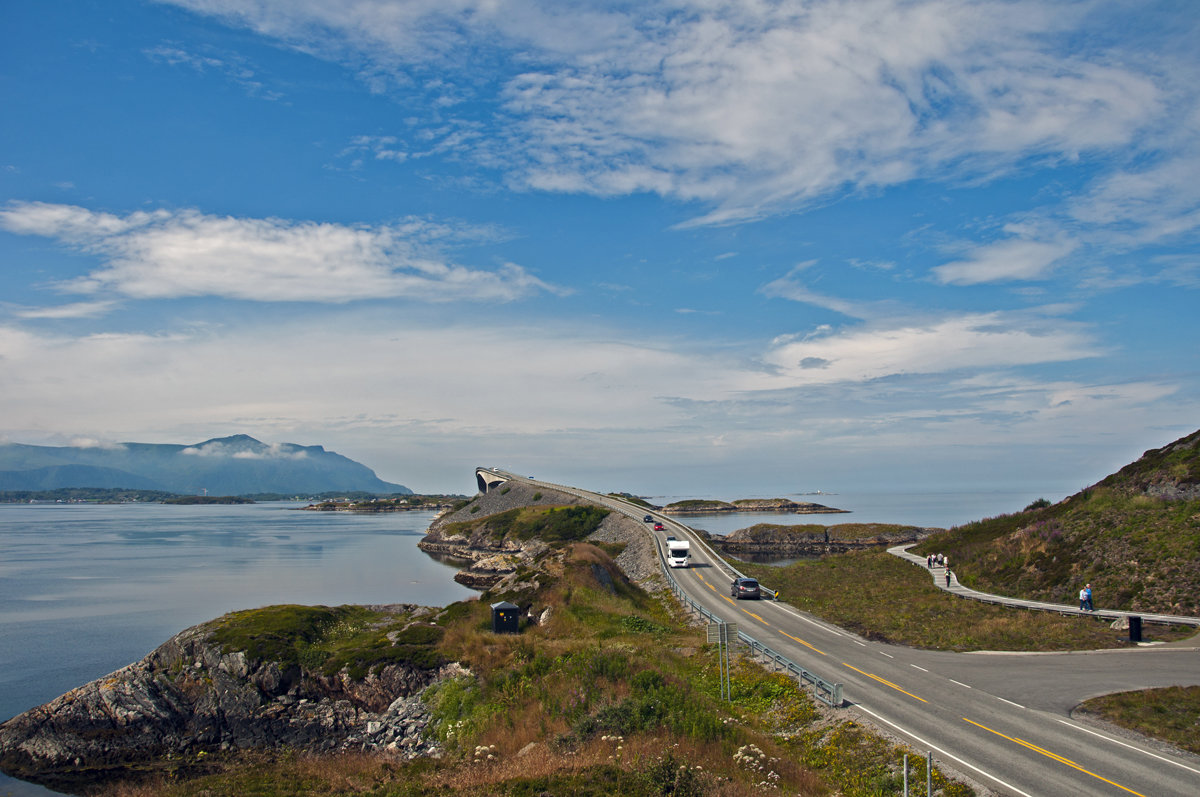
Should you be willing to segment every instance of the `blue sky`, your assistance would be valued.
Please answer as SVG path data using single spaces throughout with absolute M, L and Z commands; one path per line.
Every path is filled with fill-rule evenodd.
M 6 1 L 0 43 L 0 439 L 28 443 L 192 442 L 233 433 L 335 449 L 420 492 L 472 490 L 471 466 L 496 464 L 591 488 L 733 497 L 812 490 L 1010 489 L 1058 498 L 1199 427 L 1200 253 L 1200 6 L 1191 2 L 718 2 L 559 3 L 494 0 L 165 0 L 161 2 Z

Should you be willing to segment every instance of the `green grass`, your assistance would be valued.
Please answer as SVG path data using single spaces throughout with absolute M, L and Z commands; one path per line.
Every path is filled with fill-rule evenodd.
M 275 660 L 284 668 L 298 666 L 310 671 L 332 675 L 345 668 L 353 679 L 361 679 L 370 671 L 389 664 L 404 664 L 426 669 L 436 668 L 446 661 L 437 648 L 445 629 L 424 623 L 411 624 L 409 618 L 356 606 L 337 607 L 282 605 L 231 613 L 209 623 L 216 641 L 225 653 L 244 650 L 251 660 Z
M 1080 707 L 1084 712 L 1094 714 L 1117 725 L 1160 739 L 1190 752 L 1200 755 L 1200 686 L 1182 687 L 1177 686 L 1107 695 L 1085 701 Z
M 483 528 L 492 539 L 499 540 L 507 538 L 526 540 L 536 538 L 548 542 L 559 543 L 583 539 L 593 532 L 611 511 L 595 506 L 564 506 L 560 507 L 520 507 L 475 520 L 461 521 L 447 525 L 446 533 L 452 535 L 470 534 L 474 529 Z
M 1200 615 L 1200 501 L 1170 501 L 1098 486 L 1055 505 L 976 522 L 931 537 L 912 550 L 919 554 L 942 552 L 950 556 L 956 574 L 965 587 L 1035 600 L 1072 604 L 1084 583 L 1092 583 L 1097 608 L 1189 615 Z
M 1109 628 L 1109 623 L 1090 617 L 1072 617 L 1000 607 L 957 598 L 935 587 L 928 573 L 886 552 L 854 552 L 780 567 L 739 563 L 739 568 L 770 588 L 779 590 L 787 603 L 872 639 L 917 647 L 958 651 L 983 650 L 1078 650 L 1128 646 L 1127 635 Z M 1145 625 L 1145 641 L 1181 639 L 1195 631 Z

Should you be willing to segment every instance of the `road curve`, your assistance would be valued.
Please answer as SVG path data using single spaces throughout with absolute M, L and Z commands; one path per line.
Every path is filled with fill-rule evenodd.
M 727 593 L 734 568 L 711 550 L 693 530 L 674 519 L 609 496 L 496 470 L 502 477 L 572 494 L 638 520 L 648 513 L 664 524 L 667 533 L 693 540 L 693 567 L 671 571 L 685 592 L 711 612 L 825 679 L 844 683 L 846 711 L 898 735 L 919 751 L 931 751 L 939 764 L 960 772 L 997 794 L 1036 797 L 1043 795 L 1140 795 L 1144 797 L 1200 795 L 1200 757 L 1098 728 L 1071 718 L 1070 710 L 1083 699 L 1116 691 L 1174 685 L 1200 685 L 1200 649 L 1193 647 L 1147 648 L 1053 654 L 988 653 L 963 654 L 921 650 L 869 641 L 778 601 L 734 601 Z

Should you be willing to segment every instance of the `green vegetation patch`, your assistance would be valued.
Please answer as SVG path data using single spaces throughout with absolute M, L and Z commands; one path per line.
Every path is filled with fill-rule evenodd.
M 1113 694 L 1087 700 L 1079 707 L 1083 712 L 1097 715 L 1117 725 L 1159 739 L 1196 754 L 1200 754 L 1200 686 L 1182 687 L 1177 686 Z
M 921 554 L 941 552 L 950 555 L 952 566 L 961 583 L 973 589 L 1024 598 L 1074 605 L 1080 587 L 1092 583 L 1096 607 L 1185 615 L 1200 615 L 1200 501 L 1167 500 L 1107 487 L 1093 487 L 1057 504 L 976 522 L 932 536 L 913 551 Z
M 536 538 L 548 542 L 566 542 L 584 539 L 594 531 L 611 510 L 590 506 L 564 506 L 560 507 L 519 507 L 478 520 L 462 521 L 447 525 L 446 532 L 451 535 L 469 534 L 472 529 L 483 527 L 491 538 L 498 540 L 509 538 L 524 540 Z
M 413 623 L 406 617 L 356 606 L 337 607 L 283 605 L 230 613 L 210 623 L 214 640 L 224 652 L 245 651 L 250 660 L 277 661 L 283 669 L 298 666 L 308 671 L 332 675 L 345 668 L 353 679 L 361 679 L 370 671 L 389 664 L 412 666 L 429 670 L 447 661 L 437 648 L 444 634 L 444 628 L 424 623 Z
M 1126 633 L 1111 629 L 1106 620 L 1013 609 L 959 599 L 937 588 L 926 570 L 884 552 L 867 551 L 827 557 L 817 561 L 801 561 L 783 568 L 747 563 L 739 564 L 742 570 L 770 588 L 779 590 L 783 601 L 875 640 L 918 647 L 958 651 L 981 650 L 1077 650 L 1129 646 Z M 1146 639 L 1172 640 L 1195 631 L 1145 625 Z
M 664 511 L 704 511 L 708 510 L 717 511 L 728 511 L 733 508 L 733 505 L 723 501 L 706 499 L 688 499 L 669 504 L 664 507 Z

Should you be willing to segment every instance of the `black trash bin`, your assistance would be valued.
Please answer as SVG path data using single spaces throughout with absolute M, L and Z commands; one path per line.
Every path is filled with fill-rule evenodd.
M 519 633 L 520 608 L 510 602 L 505 601 L 492 604 L 492 630 L 496 633 Z
M 1139 616 L 1128 616 L 1129 630 L 1129 642 L 1142 642 L 1142 618 Z

